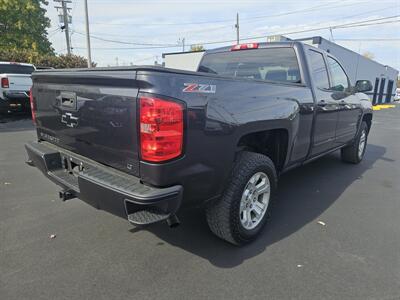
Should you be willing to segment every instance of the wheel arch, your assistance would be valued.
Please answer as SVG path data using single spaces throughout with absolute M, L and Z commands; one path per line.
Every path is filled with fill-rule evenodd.
M 249 151 L 262 154 L 268 156 L 273 162 L 278 173 L 284 168 L 289 152 L 289 143 L 290 137 L 288 128 L 279 127 L 277 128 L 272 128 L 250 132 L 241 135 L 236 144 L 237 152 L 245 151 Z
M 368 130 L 369 132 L 372 125 L 372 120 L 373 116 L 372 113 L 365 113 L 362 118 L 363 119 L 361 120 L 366 122 L 368 127 Z M 360 125 L 361 127 L 361 124 Z

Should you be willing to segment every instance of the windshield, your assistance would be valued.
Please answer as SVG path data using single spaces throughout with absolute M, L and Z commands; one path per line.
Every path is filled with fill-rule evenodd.
M 32 74 L 33 70 L 34 72 L 34 67 L 32 66 L 28 66 L 16 64 L 0 64 L 0 74 L 8 73 L 11 74 Z
M 223 76 L 246 78 L 252 79 L 282 82 L 299 83 L 301 82 L 299 66 L 294 49 L 286 47 L 287 48 L 271 48 L 252 50 L 233 51 L 217 53 L 206 54 L 203 59 L 197 71 L 216 74 Z

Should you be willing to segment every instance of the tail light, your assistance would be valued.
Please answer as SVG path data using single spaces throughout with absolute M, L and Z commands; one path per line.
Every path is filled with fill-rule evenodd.
M 1 78 L 1 87 L 4 88 L 9 88 L 9 79 L 5 77 L 6 78 Z
M 183 112 L 184 108 L 181 104 L 167 100 L 151 97 L 140 97 L 139 101 L 140 117 L 140 142 L 141 158 L 146 161 L 153 162 L 160 162 L 176 158 L 182 154 L 183 146 L 183 132 L 184 128 L 183 121 Z
M 32 120 L 35 125 L 36 123 L 36 105 L 33 98 L 32 88 L 31 86 L 29 94 L 30 104 L 32 116 Z
M 258 43 L 248 43 L 246 44 L 239 44 L 232 47 L 231 50 L 232 51 L 244 50 L 251 49 L 256 49 L 260 46 L 259 45 Z

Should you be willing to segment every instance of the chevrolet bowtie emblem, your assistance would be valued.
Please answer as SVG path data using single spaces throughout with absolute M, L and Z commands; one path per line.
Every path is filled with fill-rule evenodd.
M 61 122 L 65 124 L 69 127 L 74 128 L 78 126 L 78 120 L 79 118 L 74 116 L 70 113 L 64 113 L 61 118 Z

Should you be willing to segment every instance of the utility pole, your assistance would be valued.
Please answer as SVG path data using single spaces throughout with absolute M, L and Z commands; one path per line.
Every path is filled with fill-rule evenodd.
M 236 27 L 237 40 L 237 44 L 239 44 L 240 37 L 239 34 L 239 13 L 237 13 L 236 20 L 235 29 Z
M 69 56 L 71 53 L 70 37 L 69 32 L 69 28 L 70 18 L 68 12 L 72 8 L 68 8 L 67 5 L 68 3 L 72 3 L 72 1 L 70 0 L 54 0 L 54 2 L 58 2 L 61 3 L 61 7 L 57 6 L 55 7 L 58 11 L 58 9 L 62 9 L 62 15 L 58 15 L 63 18 L 63 26 L 60 28 L 64 29 L 66 38 L 67 52 Z
M 177 42 L 178 46 L 180 44 L 182 44 L 182 52 L 185 52 L 185 38 L 179 38 Z
M 332 27 L 329 28 L 330 31 L 331 41 L 334 42 L 334 39 Z
M 91 52 L 90 39 L 89 23 L 88 10 L 88 5 L 87 0 L 85 0 L 85 16 L 86 34 L 86 40 L 87 52 L 87 56 L 88 68 L 91 68 L 92 66 Z

